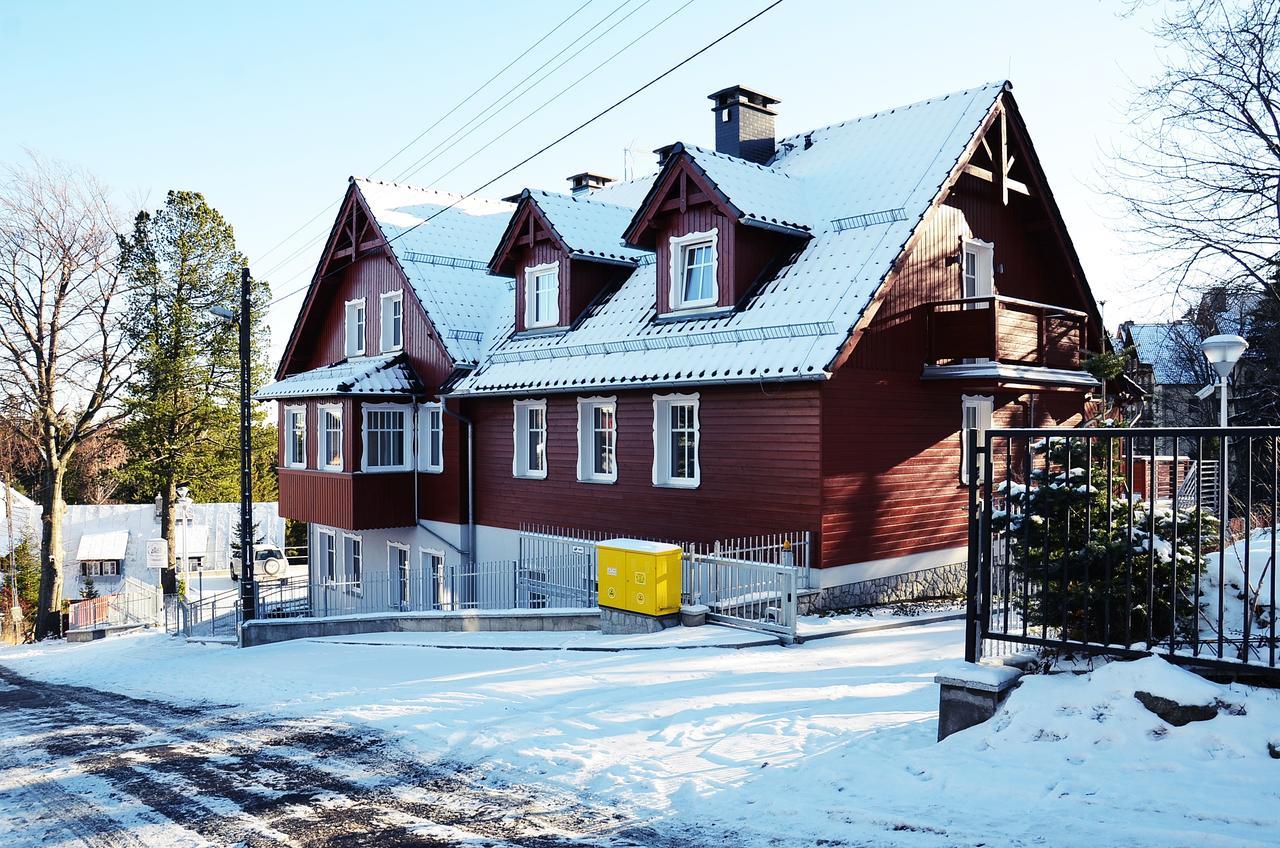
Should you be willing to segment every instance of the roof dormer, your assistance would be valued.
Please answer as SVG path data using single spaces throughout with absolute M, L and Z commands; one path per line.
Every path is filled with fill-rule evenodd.
M 606 291 L 627 278 L 647 252 L 622 245 L 621 233 L 635 210 L 579 196 L 575 197 L 527 189 L 519 195 L 517 207 L 489 265 L 491 273 L 516 278 L 515 332 L 555 330 L 570 327 Z
M 626 244 L 656 252 L 657 314 L 661 318 L 693 317 L 728 312 L 738 307 L 766 276 L 771 276 L 810 236 L 811 224 L 802 186 L 784 173 L 732 156 L 678 143 L 658 150 L 663 168 L 624 232 Z

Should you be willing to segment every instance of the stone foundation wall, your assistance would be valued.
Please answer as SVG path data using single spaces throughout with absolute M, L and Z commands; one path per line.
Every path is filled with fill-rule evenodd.
M 799 600 L 799 614 L 808 614 L 820 611 L 942 598 L 964 597 L 966 590 L 967 563 L 963 561 L 935 568 L 824 588 L 812 593 L 802 594 Z

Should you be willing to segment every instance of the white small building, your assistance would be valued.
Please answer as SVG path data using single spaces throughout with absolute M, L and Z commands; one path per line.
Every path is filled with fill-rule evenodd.
M 40 508 L 35 502 L 15 489 L 0 485 L 0 556 L 7 556 L 11 549 L 25 540 L 29 540 L 38 547 L 40 530 L 39 526 Z M 13 542 L 9 537 L 9 524 L 5 512 L 5 497 L 7 493 L 9 503 L 9 508 L 12 512 Z

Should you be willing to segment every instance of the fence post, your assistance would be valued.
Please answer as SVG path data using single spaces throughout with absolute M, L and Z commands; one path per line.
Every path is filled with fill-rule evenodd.
M 979 430 L 970 427 L 965 436 L 969 446 L 967 462 L 968 508 L 969 521 L 968 532 L 968 556 L 965 660 L 975 664 L 980 657 L 980 629 L 978 619 L 978 593 L 980 561 L 979 543 L 978 470 Z

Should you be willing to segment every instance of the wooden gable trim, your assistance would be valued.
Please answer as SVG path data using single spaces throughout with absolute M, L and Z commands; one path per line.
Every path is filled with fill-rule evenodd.
M 998 121 L 1004 123 L 1007 140 L 1007 122 L 1011 116 L 1016 126 L 1015 141 L 1025 154 L 1032 185 L 1028 187 L 1028 195 L 1039 199 L 1050 219 L 1051 226 L 1072 267 L 1072 277 L 1089 310 L 1089 321 L 1102 328 L 1102 319 L 1096 300 L 1085 281 L 1082 266 L 1066 231 L 1065 223 L 1048 187 L 1041 164 L 1032 147 L 1029 134 L 1012 97 L 1010 86 L 1006 83 L 933 199 L 920 218 L 889 269 L 882 278 L 871 299 L 838 352 L 824 370 L 831 374 L 844 365 L 876 316 L 887 295 L 890 284 L 898 269 L 898 261 L 916 247 L 934 213 L 943 203 L 977 151 L 986 144 L 986 136 Z
M 708 203 L 715 205 L 720 212 L 733 221 L 740 221 L 743 215 L 718 188 L 685 150 L 682 144 L 676 144 L 663 170 L 647 194 L 623 235 L 623 241 L 630 246 L 645 249 L 653 249 L 653 232 L 657 229 L 656 218 L 671 211 L 685 212 L 691 207 Z
M 343 200 L 300 310 L 290 334 L 289 339 L 276 371 L 276 380 L 283 379 L 288 373 L 288 365 L 292 362 L 298 342 L 314 308 L 322 284 L 330 277 L 343 271 L 360 259 L 382 252 L 395 267 L 403 290 L 408 292 L 408 300 L 415 304 L 433 343 L 437 346 L 443 357 L 456 366 L 433 321 L 427 312 L 371 210 L 358 189 L 358 184 L 352 179 Z M 365 226 L 358 229 L 354 226 L 357 212 L 364 216 Z M 336 248 L 344 234 L 350 241 L 350 245 L 341 249 Z M 338 268 L 331 267 L 335 262 L 345 260 Z M 358 243 L 360 250 L 351 250 Z
M 491 274 L 510 277 L 518 276 L 511 268 L 511 254 L 524 247 L 531 247 L 544 237 L 552 241 L 567 256 L 572 252 L 530 193 L 525 189 L 488 265 Z

